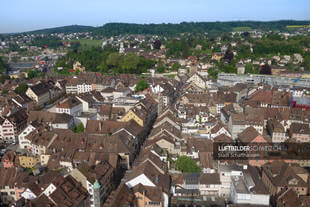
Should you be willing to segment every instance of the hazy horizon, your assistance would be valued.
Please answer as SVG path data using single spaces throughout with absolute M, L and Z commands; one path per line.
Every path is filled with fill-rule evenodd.
M 13 33 L 30 31 L 72 25 L 95 26 L 101 26 L 107 23 L 119 22 L 124 23 L 150 24 L 190 22 L 242 21 L 266 21 L 289 20 L 310 20 L 310 0 L 298 0 L 294 1 L 288 0 L 252 0 L 252 2 L 244 0 L 237 0 L 233 1 L 227 0 L 218 1 L 202 0 L 194 0 L 190 2 L 183 0 L 172 0 L 168 1 L 158 0 L 151 0 L 147 1 L 137 0 L 128 1 L 122 0 L 117 0 L 105 2 L 101 0 L 92 0 L 86 3 L 81 0 L 68 0 L 64 1 L 56 0 L 52 2 L 44 2 L 36 0 L 13 0 L 2 2 L 3 11 L 0 14 L 0 33 Z

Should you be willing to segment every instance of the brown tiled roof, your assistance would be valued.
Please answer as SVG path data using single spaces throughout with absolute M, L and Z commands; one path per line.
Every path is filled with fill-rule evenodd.
M 127 131 L 132 135 L 136 136 L 136 137 L 140 135 L 141 135 L 142 131 L 143 133 L 144 128 L 142 127 L 134 121 L 132 120 L 130 121 L 123 127 L 121 128 L 123 128 Z
M 100 134 L 112 134 L 120 129 L 124 127 L 128 124 L 127 122 L 109 121 L 92 120 L 88 120 L 86 126 L 85 130 L 87 133 Z
M 129 206 L 134 206 L 135 202 L 135 197 L 133 192 L 131 188 L 130 190 L 124 183 L 121 183 L 116 190 L 111 193 L 108 198 L 104 204 L 104 207 L 112 207 Z
M 92 166 L 86 163 L 83 163 L 78 166 L 79 171 L 86 177 L 89 182 L 93 184 L 96 180 L 102 185 L 106 183 L 104 183 L 106 180 L 106 176 L 109 177 L 110 177 L 113 172 L 113 169 L 110 164 L 106 162 L 103 162 L 96 165 L 92 165 Z
M 309 124 L 293 123 L 292 123 L 290 127 L 290 132 L 296 134 L 306 134 L 310 136 L 310 131 Z
M 102 116 L 108 116 L 110 119 L 110 115 L 112 110 L 112 104 L 102 104 L 104 105 L 100 106 L 99 111 L 98 113 Z
M 65 177 L 66 178 L 60 177 L 63 179 L 60 179 L 56 189 L 49 197 L 58 205 L 56 206 L 71 207 L 77 207 L 82 205 L 89 197 L 89 195 L 86 189 L 70 175 L 69 175 Z
M 198 155 L 199 153 L 199 157 L 200 165 L 203 167 L 201 168 L 206 168 L 206 169 L 208 168 L 213 169 L 213 161 L 212 152 L 199 152 Z
M 153 163 L 164 172 L 167 172 L 167 167 L 166 163 L 162 162 L 159 158 L 160 157 L 158 157 L 149 150 L 145 150 L 141 152 L 134 165 L 136 166 L 148 160 L 152 162 Z
M 231 116 L 233 126 L 234 125 L 244 125 L 248 124 L 253 125 L 263 125 L 264 123 L 264 119 L 263 114 L 255 114 L 251 113 L 247 114 L 232 113 Z
M 17 124 L 15 125 L 20 125 L 21 123 L 26 122 L 26 121 L 28 117 L 26 110 L 27 109 L 20 109 L 20 110 L 12 114 L 8 117 L 8 120 L 12 123 Z
M 285 133 L 285 130 L 281 123 L 279 121 L 272 119 L 273 120 L 268 120 L 267 123 L 267 128 L 270 134 L 275 133 Z
M 264 165 L 263 168 L 264 171 L 271 181 L 275 186 L 286 186 L 290 187 L 289 182 L 292 178 L 297 180 L 297 185 L 292 185 L 294 186 L 303 187 L 307 187 L 307 182 L 309 182 L 304 180 L 297 174 L 301 174 L 308 175 L 308 172 L 304 169 L 299 166 L 300 165 L 289 164 L 282 161 L 275 161 L 271 163 L 269 163 Z
M 38 96 L 45 95 L 43 94 L 49 93 L 49 86 L 44 83 L 40 83 L 38 84 L 37 84 L 33 86 L 30 87 L 31 90 Z
M 199 103 L 208 105 L 210 98 L 211 98 L 209 94 L 207 93 L 196 95 L 198 94 L 192 94 L 188 93 L 183 96 L 186 97 L 188 99 L 189 103 L 190 104 Z
M 7 162 L 13 162 L 14 164 L 16 156 L 14 151 L 7 150 L 9 151 L 6 151 L 2 158 L 2 163 L 5 159 Z
M 15 180 L 17 176 L 17 172 L 16 168 L 12 167 L 14 168 L 5 168 L 1 167 L 0 170 L 0 185 L 3 189 L 6 186 L 14 186 Z
M 181 131 L 175 128 L 174 126 L 167 122 L 167 123 L 157 127 L 152 130 L 150 136 L 149 134 L 149 138 L 153 138 L 157 136 L 166 131 L 169 134 L 171 134 L 180 139 L 181 139 Z
M 201 173 L 199 179 L 200 184 L 211 185 L 217 185 L 221 184 L 220 178 L 218 173 Z
M 61 108 L 72 109 L 74 107 L 82 104 L 78 99 L 74 98 L 70 98 L 65 101 L 61 103 L 56 104 L 56 108 Z
M 249 143 L 256 138 L 256 137 L 261 136 L 254 127 L 251 126 L 247 128 L 242 132 L 238 134 L 238 138 L 241 142 L 245 143 Z
M 211 129 L 211 133 L 214 134 L 216 133 L 223 128 L 228 132 L 229 132 L 229 131 L 226 126 L 223 125 L 221 121 L 220 121 Z
M 293 188 L 289 188 L 285 189 L 285 188 L 278 194 L 277 203 L 278 207 L 301 207 L 301 200 L 298 195 Z
M 232 143 L 234 142 L 232 138 L 227 136 L 226 134 L 221 134 L 217 136 L 213 139 L 214 142 L 225 143 Z
M 39 123 L 45 122 L 46 123 L 69 123 L 73 118 L 71 115 L 63 113 L 62 114 L 58 113 L 54 113 L 46 111 L 30 111 L 29 113 L 28 122 L 33 122 L 35 121 Z
M 152 139 L 147 139 L 145 143 L 145 146 L 149 148 L 149 147 L 157 145 L 158 146 L 156 143 L 161 140 L 164 140 L 174 145 L 175 144 L 175 140 L 174 142 L 173 138 L 170 137 L 169 134 L 167 134 L 166 132 Z
M 165 192 L 169 192 L 170 186 L 170 176 L 166 174 L 162 174 L 147 160 L 136 167 L 132 169 L 132 171 L 125 176 L 126 180 L 129 181 L 133 179 L 142 174 L 143 174 L 155 184 L 158 188 L 162 188 Z
M 42 194 L 42 195 L 30 201 L 25 203 L 25 207 L 42 207 L 40 206 L 56 207 L 57 205 L 44 194 Z
M 143 184 L 138 184 L 137 186 L 133 187 L 133 190 L 135 193 L 138 192 L 141 194 L 143 194 L 151 201 L 158 202 L 162 202 L 163 200 L 162 195 L 162 191 L 156 187 L 146 186 L 141 185 Z
M 213 141 L 209 139 L 201 138 L 190 138 L 192 139 L 188 139 L 188 144 L 187 142 L 188 150 L 188 151 L 192 151 L 191 150 L 193 146 L 195 149 L 195 151 L 204 152 L 213 152 Z

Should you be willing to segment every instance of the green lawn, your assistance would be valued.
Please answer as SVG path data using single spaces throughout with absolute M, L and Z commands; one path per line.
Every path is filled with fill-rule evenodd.
M 235 27 L 234 26 L 233 31 L 249 31 L 253 29 L 250 27 Z

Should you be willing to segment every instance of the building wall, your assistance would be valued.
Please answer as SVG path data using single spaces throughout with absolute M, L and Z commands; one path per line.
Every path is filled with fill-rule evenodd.
M 0 125 L 0 142 L 5 143 L 15 143 L 16 140 L 15 139 L 16 131 L 15 126 L 8 120 L 6 118 L 2 125 Z
M 16 201 L 16 194 L 14 186 L 4 186 L 0 189 L 1 199 L 4 204 L 8 204 L 13 201 Z
M 92 85 L 91 84 L 87 84 L 83 83 L 85 84 L 77 85 L 77 92 L 78 94 L 83 93 L 89 92 L 93 90 L 92 87 Z
M 20 166 L 22 166 L 24 168 L 30 168 L 34 167 L 37 163 L 40 163 L 40 159 L 39 157 L 25 156 L 19 156 L 19 162 Z
M 151 200 L 143 194 L 142 194 L 138 192 L 137 193 L 136 191 L 135 196 L 137 199 L 137 207 L 160 207 L 164 206 L 162 204 L 162 202 L 158 202 L 158 205 L 154 205 L 155 203 L 153 204 Z
M 14 162 L 4 159 L 3 158 L 2 163 L 3 167 L 6 168 L 10 168 L 14 167 Z
M 78 116 L 82 113 L 83 109 L 83 105 L 81 104 L 79 104 L 77 105 L 72 108 L 60 108 L 56 107 L 56 113 L 64 113 L 68 114 L 72 116 Z
M 42 106 L 46 103 L 50 101 L 50 96 L 49 92 L 46 93 L 40 96 L 37 96 L 29 87 L 26 92 L 26 95 L 36 102 L 38 104 L 36 105 Z
M 136 120 L 136 123 L 143 127 L 144 124 L 142 119 L 139 118 L 134 112 L 130 110 L 121 120 L 123 122 L 128 122 L 133 119 L 135 122 Z
M 40 161 L 42 166 L 46 166 L 48 163 L 50 156 L 50 155 L 45 154 L 41 154 L 40 157 Z
M 20 133 L 18 137 L 19 141 L 19 147 L 22 149 L 24 149 L 26 145 L 29 145 L 30 143 L 30 141 L 24 138 L 28 135 L 33 131 L 36 129 L 36 128 L 31 125 L 27 125 L 29 126 L 27 127 Z

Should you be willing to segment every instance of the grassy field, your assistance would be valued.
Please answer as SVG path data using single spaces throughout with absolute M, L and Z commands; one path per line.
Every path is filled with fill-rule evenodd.
M 240 31 L 249 31 L 253 29 L 250 27 L 235 27 L 234 26 L 233 31 L 237 31 L 235 32 Z
M 85 39 L 82 39 L 78 40 L 71 40 L 68 42 L 74 42 L 79 41 L 82 48 L 97 47 L 101 47 L 103 41 L 101 40 L 95 40 Z M 66 42 L 65 40 L 64 42 Z
M 309 28 L 310 26 L 310 25 L 290 25 L 286 26 L 286 28 Z

